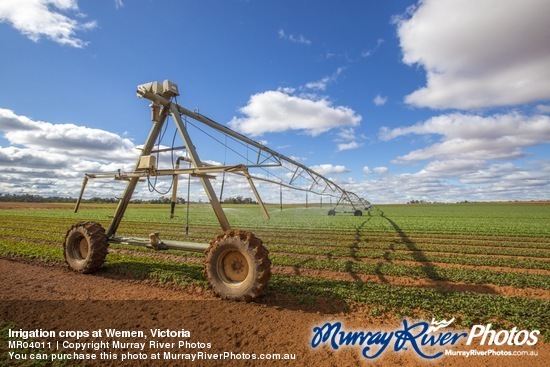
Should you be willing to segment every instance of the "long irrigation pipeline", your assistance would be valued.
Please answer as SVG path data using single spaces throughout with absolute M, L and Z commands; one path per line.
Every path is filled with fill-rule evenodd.
M 257 143 L 251 147 L 249 143 L 246 143 L 223 131 L 216 132 L 224 136 L 219 138 L 187 119 L 187 115 L 180 113 L 185 119 L 186 128 L 192 127 L 217 143 L 224 147 L 224 167 L 227 163 L 227 151 L 231 152 L 242 159 L 248 164 L 247 173 L 237 172 L 232 173 L 249 178 L 274 184 L 298 191 L 305 191 L 306 197 L 306 208 L 308 204 L 308 192 L 321 196 L 321 203 L 323 196 L 329 196 L 331 205 L 333 196 L 337 201 L 337 207 L 344 202 L 350 203 L 354 210 L 357 205 L 368 207 L 370 203 L 353 193 L 343 189 L 325 177 L 298 163 Z M 221 202 L 224 192 L 226 171 L 223 169 L 220 196 Z M 230 145 L 228 140 L 246 150 L 246 155 Z M 294 185 L 298 179 L 309 182 L 309 185 Z M 259 169 L 262 175 L 248 173 L 248 169 Z M 257 162 L 252 161 L 248 156 L 252 151 L 257 157 Z M 282 169 L 283 173 L 275 174 L 273 168 Z M 218 124 L 204 115 L 199 115 L 213 123 Z M 289 180 L 284 178 L 285 174 L 293 177 Z M 194 112 L 199 116 L 198 111 Z M 259 162 L 261 157 L 263 161 Z M 282 206 L 282 197 L 280 202 Z M 280 194 L 282 196 L 282 188 Z
M 179 106 L 176 101 L 180 116 L 183 117 L 184 127 L 187 131 L 192 127 L 222 146 L 224 150 L 224 160 L 221 169 L 211 171 L 221 173 L 222 178 L 218 201 L 222 202 L 226 185 L 226 173 L 232 173 L 247 179 L 259 201 L 258 194 L 251 180 L 257 180 L 280 186 L 279 194 L 280 210 L 283 205 L 283 187 L 298 191 L 305 191 L 306 208 L 309 206 L 309 192 L 321 196 L 321 208 L 323 196 L 329 196 L 331 208 L 333 196 L 337 201 L 336 207 L 342 202 L 347 202 L 355 209 L 355 205 L 371 205 L 367 201 L 350 192 L 345 190 L 332 181 L 300 163 L 221 125 L 196 111 L 192 112 Z M 193 164 L 188 157 L 179 157 L 175 165 L 174 158 L 175 142 L 178 130 L 174 131 L 170 148 L 161 149 L 161 145 L 167 131 L 167 122 L 158 138 L 156 153 L 157 163 L 160 159 L 160 153 L 164 151 L 170 151 L 172 171 L 177 171 L 180 159 L 187 160 L 189 164 L 187 170 L 186 234 L 189 234 L 191 177 L 193 169 Z M 172 174 L 172 180 L 168 188 L 162 191 L 157 188 L 159 174 L 155 175 L 152 171 L 148 171 L 146 175 L 149 191 L 165 195 L 172 190 L 177 190 L 177 174 Z M 228 163 L 228 152 L 235 155 L 238 160 L 244 160 L 247 164 Z M 193 122 L 188 120 L 188 116 L 205 124 L 204 128 L 210 127 L 213 131 L 207 131 Z M 84 179 L 106 177 L 109 175 L 87 174 Z M 113 177 L 120 179 L 126 179 L 135 173 L 128 175 L 119 173 Z M 212 167 L 220 164 L 208 164 L 202 160 L 202 167 Z M 214 136 L 220 133 L 223 137 Z M 246 153 L 242 152 L 244 147 Z M 173 197 L 178 194 L 173 193 Z M 85 186 L 84 182 L 82 192 Z
M 248 157 L 251 150 L 249 143 L 245 143 L 226 133 L 220 132 L 225 138 L 225 143 L 213 135 L 192 122 L 185 120 L 191 126 L 208 137 L 212 139 L 224 147 L 225 151 L 225 160 L 227 156 L 227 149 L 242 159 L 251 167 L 261 170 L 268 177 L 274 176 L 277 180 L 271 180 L 255 175 L 251 175 L 252 178 L 276 184 L 281 184 L 288 188 L 303 191 L 308 191 L 320 195 L 326 195 L 338 197 L 337 195 L 327 194 L 324 192 L 317 192 L 311 189 L 305 189 L 291 185 L 293 181 L 299 178 L 308 179 L 307 173 L 310 175 L 309 179 L 315 183 L 311 186 L 318 185 L 312 175 L 312 170 L 279 154 L 275 155 L 272 152 L 268 157 L 263 156 L 264 161 L 259 164 L 254 162 Z M 265 167 L 271 168 L 275 166 L 286 170 L 288 174 L 293 174 L 293 178 L 290 183 L 284 183 L 283 174 L 279 176 L 274 175 L 272 171 Z M 245 148 L 246 156 L 229 145 L 227 141 L 228 137 L 232 141 Z M 268 152 L 266 148 L 258 148 L 257 154 L 259 159 L 262 152 Z M 260 165 L 265 163 L 271 159 L 275 159 L 272 165 Z M 330 181 L 315 172 L 316 176 L 326 182 Z M 283 163 L 285 162 L 297 168 L 289 167 Z M 331 182 L 332 186 L 337 187 L 342 191 L 337 185 Z M 203 115 L 202 116 L 215 123 L 214 121 Z M 331 187 L 333 191 L 337 190 Z M 300 171 L 297 175 L 298 169 Z

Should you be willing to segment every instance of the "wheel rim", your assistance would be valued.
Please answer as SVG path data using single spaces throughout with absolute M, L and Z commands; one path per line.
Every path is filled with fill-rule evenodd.
M 228 282 L 234 283 L 238 283 L 242 282 L 247 278 L 249 270 L 249 266 L 247 261 L 244 255 L 239 252 L 235 251 L 231 251 L 222 256 L 219 266 L 220 274 L 222 274 L 224 279 Z
M 76 247 L 76 254 L 80 259 L 84 259 L 87 257 L 89 249 L 88 248 L 88 241 L 85 239 L 87 238 L 82 237 Z
M 72 241 L 68 241 L 68 246 L 67 250 L 68 250 L 72 258 L 78 261 L 84 260 L 88 257 L 89 249 L 88 240 L 83 236 L 79 235 L 74 237 Z

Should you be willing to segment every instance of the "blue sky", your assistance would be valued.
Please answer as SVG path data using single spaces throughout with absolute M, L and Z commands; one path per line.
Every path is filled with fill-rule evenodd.
M 147 1 L 3 0 L 0 6 L 0 42 L 4 51 L 0 60 L 0 170 L 0 193 L 77 196 L 84 173 L 132 169 L 137 152 L 150 128 L 148 102 L 135 97 L 136 86 L 150 81 L 172 80 L 180 86 L 178 102 L 302 162 L 374 203 L 402 203 L 411 200 L 443 201 L 550 200 L 550 28 L 547 21 L 550 3 L 544 0 L 509 1 L 504 8 L 498 0 L 352 1 L 213 1 Z M 210 144 L 197 133 L 196 142 L 203 161 L 222 162 L 228 158 L 226 150 Z M 92 184 L 86 196 L 119 196 L 124 188 L 117 181 Z M 237 181 L 229 182 L 227 195 L 253 196 Z M 137 197 L 159 197 L 143 185 L 138 188 Z M 266 201 L 279 200 L 272 190 L 263 188 Z M 288 200 L 303 201 L 303 194 L 286 193 Z M 194 183 L 194 192 L 200 197 L 200 185 Z

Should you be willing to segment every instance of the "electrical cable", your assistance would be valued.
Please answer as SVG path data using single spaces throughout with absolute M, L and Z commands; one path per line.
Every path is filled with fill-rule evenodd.
M 151 178 L 148 173 L 147 178 L 148 188 L 149 192 L 155 192 L 163 196 L 169 193 L 172 189 L 174 182 L 173 175 L 169 188 L 164 192 L 160 192 L 156 187 L 158 179 L 158 176 L 154 175 L 154 181 L 155 182 L 151 183 Z M 157 144 L 157 165 L 160 161 L 160 146 L 165 135 L 169 124 L 165 121 L 163 132 L 159 136 Z M 173 154 L 172 150 L 172 167 L 174 167 Z M 174 145 L 175 135 L 172 142 L 172 149 Z M 170 118 L 167 115 L 166 119 Z

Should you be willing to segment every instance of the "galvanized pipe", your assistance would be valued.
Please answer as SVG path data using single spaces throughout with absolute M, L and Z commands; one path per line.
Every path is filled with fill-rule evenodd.
M 180 241 L 172 240 L 161 240 L 162 243 L 167 249 L 196 252 L 204 252 L 209 246 L 209 244 L 189 242 Z M 116 237 L 112 237 L 108 239 L 108 242 L 113 243 L 139 246 L 151 248 L 151 239 L 128 237 Z

